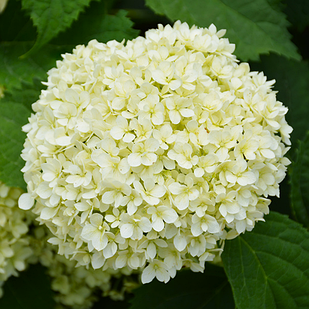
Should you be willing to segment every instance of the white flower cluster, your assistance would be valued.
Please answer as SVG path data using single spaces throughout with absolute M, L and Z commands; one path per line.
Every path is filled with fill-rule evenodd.
M 48 74 L 47 90 L 42 91 L 40 98 L 33 106 L 34 113 L 23 130 L 28 133 L 22 156 L 26 163 L 23 172 L 29 190 L 18 200 L 21 208 L 30 209 L 36 200 L 34 211 L 41 223 L 45 223 L 55 236 L 49 241 L 59 246 L 59 253 L 78 261 L 79 265 L 91 266 L 96 269 L 141 269 L 143 284 L 156 279 L 166 282 L 182 267 L 189 267 L 195 271 L 203 271 L 205 261 L 211 261 L 222 252 L 223 240 L 253 229 L 256 221 L 262 220 L 270 202 L 267 195 L 279 195 L 279 183 L 283 180 L 289 160 L 283 157 L 287 150 L 284 144 L 289 144 L 289 134 L 292 130 L 283 117 L 288 109 L 276 100 L 276 93 L 270 89 L 275 81 L 267 81 L 263 73 L 251 72 L 247 63 L 239 63 L 233 54 L 234 46 L 224 37 L 225 30 L 217 31 L 213 24 L 208 28 L 191 27 L 178 21 L 172 26 L 161 26 L 146 32 L 146 38 L 139 37 L 125 44 L 112 41 L 105 44 L 93 40 L 86 46 L 77 46 L 71 54 L 66 54 Z
M 124 298 L 124 293 L 128 292 L 138 285 L 138 280 L 136 275 L 131 275 L 132 271 L 126 268 L 121 271 L 115 271 L 111 269 L 104 272 L 81 266 L 76 268 L 76 261 L 69 260 L 64 257 L 57 254 L 56 247 L 48 243 L 47 240 L 51 236 L 49 230 L 44 226 L 39 226 L 34 220 L 34 215 L 30 212 L 23 211 L 17 207 L 18 198 L 22 194 L 22 190 L 15 188 L 11 188 L 0 182 L 0 299 L 3 294 L 2 287 L 7 279 L 12 275 L 16 276 L 27 267 L 29 263 L 33 264 L 39 262 L 47 268 L 47 272 L 51 279 L 51 288 L 55 292 L 54 297 L 58 308 L 86 309 L 91 307 L 101 294 L 117 300 Z
M 26 235 L 28 231 L 28 226 L 31 220 L 28 214 L 17 207 L 17 201 L 22 192 L 20 189 L 14 188 L 9 188 L 0 181 L 0 297 L 2 296 L 3 292 L 1 287 L 8 278 L 13 275 L 17 276 L 19 271 L 24 270 L 27 264 L 27 258 L 32 255 L 32 251 L 29 247 L 30 238 Z

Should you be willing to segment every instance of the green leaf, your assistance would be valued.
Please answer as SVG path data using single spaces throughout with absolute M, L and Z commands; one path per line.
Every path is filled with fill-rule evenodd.
M 55 309 L 55 303 L 53 299 L 53 294 L 50 285 L 50 281 L 45 272 L 45 268 L 39 265 L 34 265 L 36 266 L 31 266 L 28 270 L 20 273 L 19 277 L 12 277 L 5 283 L 4 288 L 4 296 L 0 300 L 0 308 L 3 309 Z
M 280 101 L 289 108 L 286 118 L 289 124 L 294 128 L 291 137 L 292 145 L 298 140 L 303 140 L 308 129 L 309 109 L 309 89 L 308 85 L 309 75 L 309 65 L 307 61 L 299 62 L 275 55 L 261 57 L 261 62 L 252 64 L 251 67 L 255 70 L 264 71 L 268 79 L 275 79 L 276 83 L 273 89 L 279 91 L 277 95 L 278 100 Z
M 134 292 L 134 296 L 131 301 L 132 304 L 130 309 L 185 309 L 189 308 L 208 309 L 234 309 L 234 304 L 231 290 L 224 272 L 222 268 L 207 263 L 204 274 L 198 273 L 194 273 L 189 270 L 184 270 L 178 273 L 175 278 L 166 284 L 155 281 L 137 288 Z
M 309 227 L 309 197 L 307 193 L 309 186 L 309 132 L 308 132 L 305 140 L 299 142 L 299 146 L 296 152 L 296 160 L 292 164 L 289 170 L 290 172 L 290 181 L 291 189 L 290 194 L 291 202 L 291 206 L 293 214 L 296 220 L 301 223 L 308 227 Z
M 20 89 L 16 88 L 10 89 L 10 91 L 6 91 L 4 96 L 5 97 L 0 100 L 0 103 L 12 102 L 21 104 L 25 106 L 31 111 L 32 111 L 32 103 L 36 102 L 39 98 L 41 91 L 41 90 L 46 87 L 41 83 L 41 81 L 35 78 L 32 84 L 28 84 L 22 83 Z
M 105 2 L 93 2 L 87 11 L 81 14 L 79 19 L 73 23 L 71 27 L 64 33 L 59 35 L 59 37 L 53 42 L 56 44 L 87 44 L 91 39 L 96 39 L 100 42 L 106 42 L 110 40 L 115 40 L 119 41 L 132 39 L 138 36 L 139 31 L 133 28 L 133 23 L 127 16 L 126 18 L 127 13 L 125 10 L 121 10 L 116 13 L 116 15 L 110 15 L 106 14 Z
M 87 41 L 94 38 L 101 42 L 106 42 L 110 40 L 114 40 L 121 41 L 124 39 L 132 39 L 138 36 L 140 30 L 132 29 L 133 23 L 130 19 L 126 17 L 127 13 L 125 10 L 119 10 L 116 15 L 106 15 L 97 27 L 97 31 L 88 36 Z M 95 27 L 92 28 L 95 29 Z
M 224 251 L 222 257 L 226 273 L 232 286 L 235 301 L 237 309 L 259 309 L 263 308 L 280 309 L 305 309 L 309 308 L 309 233 L 299 224 L 289 219 L 287 216 L 272 212 L 270 215 L 265 217 L 266 223 L 258 223 L 254 230 L 238 237 L 231 241 L 226 242 Z
M 146 0 L 146 4 L 152 8 L 156 13 L 165 15 L 173 21 L 180 19 L 182 22 L 187 21 L 190 25 L 194 24 L 198 26 L 207 27 L 213 22 L 219 30 L 222 28 L 227 29 L 227 36 L 231 42 L 236 43 L 236 55 L 243 60 L 258 60 L 260 54 L 266 54 L 272 51 L 290 58 L 299 60 L 300 56 L 297 52 L 295 45 L 290 40 L 291 36 L 287 30 L 288 23 L 285 14 L 280 11 L 273 1 L 263 0 L 248 1 L 246 0 L 236 0 L 232 1 L 228 0 L 172 0 L 168 1 L 162 0 Z
M 29 13 L 35 27 L 37 27 L 38 36 L 35 44 L 27 55 L 28 55 L 36 51 L 55 37 L 56 37 L 59 32 L 63 31 L 70 26 L 72 22 L 78 18 L 79 14 L 83 11 L 86 6 L 88 6 L 91 0 L 22 0 L 22 7 Z
M 15 88 L 22 88 L 22 83 L 27 84 L 33 84 L 33 77 L 42 80 L 46 80 L 47 76 L 47 71 L 56 65 L 56 60 L 60 58 L 61 53 L 66 50 L 64 45 L 60 47 L 49 45 L 45 46 L 39 53 L 25 59 L 20 59 L 19 56 L 26 52 L 32 44 L 28 42 L 7 42 L 0 44 L 0 85 L 3 85 L 9 91 Z
M 26 134 L 21 131 L 21 127 L 27 123 L 30 115 L 30 110 L 21 104 L 10 102 L 6 102 L 6 104 L 2 103 L 0 105 L 0 180 L 7 184 L 9 186 L 25 189 L 25 182 L 24 182 L 21 170 L 25 163 L 21 158 L 20 155 L 25 140 Z

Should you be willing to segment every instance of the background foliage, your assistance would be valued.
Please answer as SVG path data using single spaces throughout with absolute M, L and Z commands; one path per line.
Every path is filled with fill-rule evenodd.
M 36 101 L 43 87 L 40 82 L 46 79 L 46 73 L 65 52 L 70 52 L 74 46 L 85 43 L 94 38 L 100 41 L 131 39 L 160 23 L 170 23 L 178 19 L 207 28 L 212 22 L 219 28 L 227 28 L 227 36 L 237 47 L 235 53 L 240 60 L 249 62 L 252 69 L 265 72 L 269 79 L 276 79 L 275 90 L 279 90 L 277 98 L 290 108 L 286 119 L 294 129 L 292 136 L 292 148 L 289 153 L 292 163 L 289 169 L 289 177 L 281 185 L 281 199 L 274 199 L 271 205 L 272 213 L 266 217 L 266 223 L 259 223 L 253 231 L 227 242 L 223 256 L 223 267 L 208 265 L 204 274 L 182 271 L 166 285 L 155 281 L 139 288 L 123 302 L 116 302 L 103 298 L 94 307 L 142 309 L 203 308 L 236 308 L 240 309 L 269 308 L 291 309 L 309 308 L 309 199 L 307 193 L 309 186 L 309 86 L 309 51 L 305 43 L 309 38 L 309 2 L 305 0 L 236 0 L 232 1 L 226 0 L 120 0 L 9 0 L 7 7 L 0 17 L 0 94 L 4 91 L 4 96 L 0 101 L 0 180 L 11 186 L 26 188 L 20 170 L 24 165 L 19 156 L 25 137 L 21 130 L 31 112 L 31 104 Z M 48 280 L 41 267 L 32 267 L 18 278 L 11 278 L 4 287 L 5 296 L 0 301 L 0 309 L 17 308 L 54 308 Z

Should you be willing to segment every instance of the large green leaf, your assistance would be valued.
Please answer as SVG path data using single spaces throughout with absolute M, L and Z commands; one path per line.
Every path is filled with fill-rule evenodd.
M 237 309 L 262 309 L 266 308 L 277 309 L 305 309 L 309 308 L 309 233 L 299 224 L 291 220 L 286 216 L 274 212 L 265 217 L 266 223 L 258 223 L 254 230 L 238 237 L 231 241 L 227 241 L 225 247 L 222 257 L 227 275 L 232 286 L 235 301 Z
M 20 155 L 26 135 L 21 131 L 21 127 L 27 123 L 27 119 L 30 115 L 30 110 L 22 104 L 7 102 L 0 104 L 0 180 L 7 184 L 8 186 L 19 187 L 25 189 L 25 185 L 22 174 L 20 170 L 24 166 L 24 162 L 21 158 Z
M 272 51 L 290 58 L 300 59 L 295 46 L 290 40 L 291 36 L 287 30 L 288 23 L 285 14 L 280 11 L 272 1 L 264 0 L 254 0 L 256 1 L 240 0 L 173 0 L 168 1 L 162 0 L 146 0 L 146 4 L 150 6 L 155 12 L 165 15 L 173 21 L 179 19 L 198 26 L 207 27 L 213 22 L 219 29 L 223 28 L 227 29 L 227 36 L 231 42 L 236 43 L 236 49 L 235 53 L 243 60 L 258 60 L 260 54 L 266 54 Z
M 309 227 L 309 197 L 307 193 L 309 186 L 309 133 L 307 133 L 306 139 L 299 142 L 299 146 L 296 153 L 296 158 L 291 167 L 290 168 L 290 179 L 291 191 L 290 195 L 291 199 L 291 205 L 293 214 L 297 221 L 304 224 L 305 226 Z
M 55 303 L 53 299 L 53 293 L 50 286 L 50 281 L 45 273 L 45 269 L 41 265 L 36 265 L 30 267 L 27 271 L 21 272 L 19 278 L 12 277 L 5 283 L 4 288 L 4 296 L 0 300 L 0 308 L 3 309 L 55 309 Z
M 252 64 L 252 69 L 257 70 L 264 71 L 268 79 L 275 79 L 276 83 L 273 89 L 278 91 L 277 98 L 285 105 L 289 108 L 289 110 L 286 117 L 289 124 L 294 128 L 291 136 L 292 146 L 298 139 L 302 140 L 305 136 L 307 129 L 308 131 L 309 107 L 309 89 L 308 85 L 309 77 L 309 63 L 304 61 L 299 62 L 275 55 L 261 56 L 261 62 Z
M 234 303 L 230 287 L 224 272 L 222 268 L 211 264 L 207 264 L 204 274 L 198 273 L 194 273 L 188 270 L 184 270 L 178 273 L 176 277 L 166 284 L 155 281 L 137 288 L 134 292 L 134 296 L 131 301 L 132 304 L 130 309 L 184 309 L 192 308 L 205 309 L 234 309 Z
M 35 54 L 32 56 L 25 59 L 21 59 L 18 57 L 30 49 L 31 43 L 27 42 L 6 42 L 0 44 L 0 85 L 3 85 L 9 92 L 15 88 L 21 88 L 22 84 L 33 84 L 33 77 L 42 80 L 46 80 L 47 76 L 47 71 L 54 66 L 55 66 L 56 60 L 60 58 L 60 54 L 66 50 L 64 46 L 60 47 L 49 45 L 45 46 L 40 52 Z
M 63 31 L 70 26 L 73 21 L 77 19 L 79 15 L 89 4 L 91 0 L 22 0 L 22 5 L 25 10 L 29 13 L 34 25 L 37 27 L 38 36 L 35 44 L 33 47 L 31 52 L 37 50 L 56 36 L 59 32 Z

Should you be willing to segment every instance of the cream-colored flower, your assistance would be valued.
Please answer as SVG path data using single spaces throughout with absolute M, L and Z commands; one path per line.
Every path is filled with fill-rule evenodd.
M 132 152 L 128 157 L 128 162 L 131 167 L 137 167 L 141 165 L 141 164 L 144 165 L 149 166 L 155 163 L 158 156 L 154 153 L 158 150 L 159 146 L 159 142 L 153 138 L 149 138 L 144 142 L 137 143 L 132 146 Z
M 165 283 L 169 281 L 170 277 L 169 271 L 166 264 L 159 260 L 153 260 L 143 271 L 141 279 L 142 279 L 142 283 L 148 283 L 152 281 L 155 277 L 160 281 Z
M 63 55 L 63 60 L 57 62 L 57 67 L 48 72 L 47 88 L 33 106 L 34 113 L 23 130 L 28 133 L 22 156 L 26 163 L 23 170 L 29 191 L 19 199 L 20 208 L 33 210 L 41 224 L 46 224 L 55 236 L 53 242 L 58 245 L 60 253 L 84 266 L 114 271 L 124 268 L 141 271 L 143 283 L 156 279 L 166 282 L 182 267 L 188 267 L 195 271 L 203 271 L 206 262 L 219 258 L 225 239 L 253 229 L 256 221 L 260 221 L 268 211 L 268 195 L 279 195 L 279 184 L 284 178 L 289 161 L 284 156 L 288 149 L 290 129 L 284 118 L 287 110 L 276 98 L 276 94 L 271 88 L 275 81 L 268 81 L 263 73 L 251 72 L 248 64 L 239 62 L 233 54 L 235 46 L 223 37 L 225 30 L 218 30 L 213 24 L 208 28 L 191 27 L 178 21 L 172 26 L 160 26 L 145 33 L 145 38 L 139 37 L 125 44 L 112 41 L 105 44 L 93 40 L 86 46 L 77 46 L 72 53 Z

